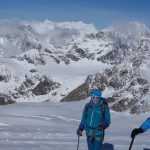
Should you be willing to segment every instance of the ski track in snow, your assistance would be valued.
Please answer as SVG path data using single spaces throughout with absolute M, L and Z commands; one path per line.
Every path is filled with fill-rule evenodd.
M 0 108 L 0 150 L 61 150 L 75 150 L 77 147 L 77 141 L 76 130 L 78 127 L 85 102 L 83 101 L 81 102 L 63 103 L 57 104 L 59 103 L 22 103 L 4 106 Z M 112 123 L 108 130 L 107 128 L 104 144 L 105 146 L 104 150 L 128 150 L 131 141 L 130 134 L 131 130 L 141 124 L 144 118 L 145 120 L 148 115 L 149 114 L 145 114 L 140 116 L 135 116 L 124 114 L 126 113 L 118 114 L 111 111 L 111 115 Z M 148 132 L 143 134 L 136 137 L 133 145 L 132 150 L 144 150 L 144 148 L 150 149 L 150 145 L 149 141 L 150 137 L 150 133 Z M 85 132 L 80 139 L 80 145 L 79 150 L 86 150 L 87 148 L 85 134 Z

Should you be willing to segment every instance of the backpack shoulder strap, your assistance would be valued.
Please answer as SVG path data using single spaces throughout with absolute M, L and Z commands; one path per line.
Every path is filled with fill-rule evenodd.
M 109 105 L 108 104 L 107 100 L 105 98 L 101 97 L 101 105 L 103 120 L 105 117 L 105 106 Z
M 106 99 L 102 97 L 101 98 L 101 104 L 105 105 L 103 106 L 108 105 L 108 103 L 107 99 Z
M 90 107 L 90 103 L 87 103 L 85 107 L 86 111 L 85 112 L 85 118 L 87 118 L 87 114 L 88 110 Z

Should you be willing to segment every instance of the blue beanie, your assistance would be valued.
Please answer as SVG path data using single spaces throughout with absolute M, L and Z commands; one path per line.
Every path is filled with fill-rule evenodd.
M 98 96 L 96 97 L 101 97 L 102 94 L 100 90 L 98 89 L 94 89 L 91 93 L 91 97 Z

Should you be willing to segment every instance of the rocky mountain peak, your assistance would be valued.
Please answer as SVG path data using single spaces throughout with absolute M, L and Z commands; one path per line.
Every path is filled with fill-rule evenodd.
M 0 22 L 0 31 L 3 30 L 0 35 L 0 82 L 1 88 L 0 93 L 5 94 L 13 100 L 19 101 L 33 99 L 33 101 L 37 99 L 60 101 L 74 101 L 88 98 L 90 95 L 89 90 L 94 87 L 99 87 L 102 91 L 108 95 L 111 109 L 117 111 L 128 111 L 131 113 L 140 113 L 149 111 L 148 107 L 150 102 L 148 99 L 149 93 L 149 85 L 150 79 L 144 74 L 149 70 L 150 44 L 150 31 L 144 24 L 136 22 L 132 22 L 127 25 L 118 26 L 118 25 L 103 30 L 97 31 L 93 25 L 88 25 L 81 22 L 75 23 L 76 22 L 55 23 L 48 20 L 44 22 L 31 23 L 25 22 Z M 3 29 L 9 29 L 9 33 L 8 30 L 4 31 Z

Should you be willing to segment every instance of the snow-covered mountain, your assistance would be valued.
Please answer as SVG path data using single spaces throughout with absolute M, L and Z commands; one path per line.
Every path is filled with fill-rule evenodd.
M 143 23 L 133 22 L 123 26 L 110 27 L 100 31 L 96 30 L 94 26 L 90 24 L 85 24 L 81 22 L 71 22 L 57 23 L 47 20 L 44 22 L 25 22 L 4 20 L 0 22 L 0 87 L 1 85 L 0 93 L 1 97 L 7 101 L 9 96 L 9 98 L 18 102 L 27 101 L 69 101 L 85 99 L 89 96 L 89 92 L 92 87 L 99 86 L 103 91 L 103 96 L 109 98 L 111 109 L 118 111 L 124 111 L 128 110 L 132 113 L 140 113 L 149 111 L 149 83 L 150 81 L 149 75 L 150 40 L 150 31 Z

